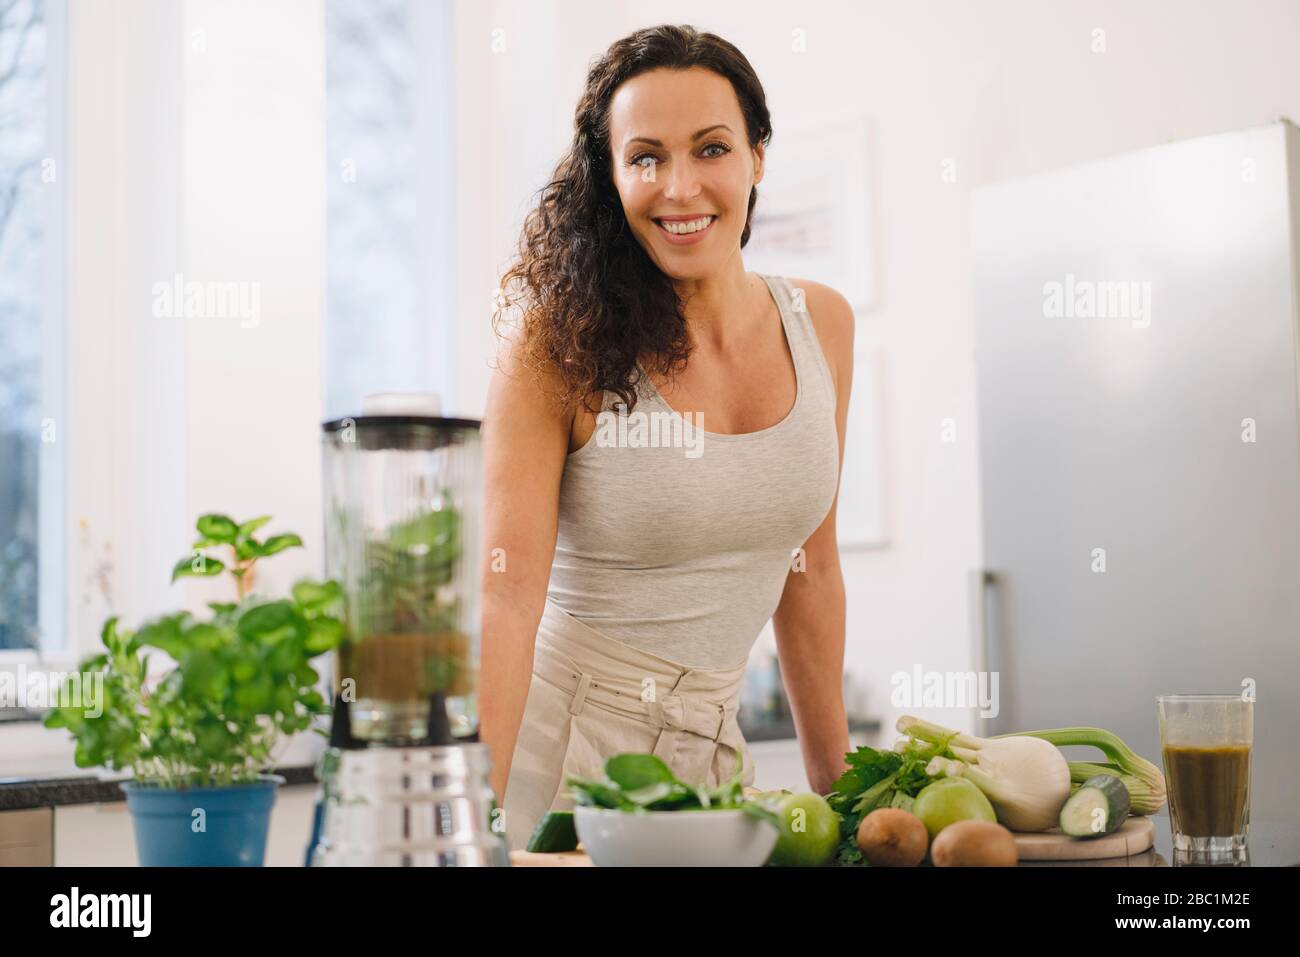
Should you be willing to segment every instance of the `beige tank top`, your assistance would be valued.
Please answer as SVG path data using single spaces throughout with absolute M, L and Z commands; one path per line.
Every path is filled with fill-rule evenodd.
M 567 456 L 560 487 L 556 549 L 548 587 L 548 600 L 603 635 L 690 668 L 733 668 L 746 660 L 756 638 L 778 605 L 796 553 L 826 517 L 836 493 L 839 455 L 834 384 L 811 318 L 787 279 L 763 275 L 777 306 L 795 367 L 798 394 L 786 418 L 767 428 L 744 434 L 715 434 L 689 411 L 675 413 L 644 374 L 635 410 L 626 414 L 616 394 L 606 391 L 596 427 L 587 443 Z

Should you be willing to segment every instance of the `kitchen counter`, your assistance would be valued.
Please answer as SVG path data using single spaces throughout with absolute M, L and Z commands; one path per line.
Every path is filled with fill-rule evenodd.
M 78 775 L 29 775 L 0 778 L 0 812 L 35 808 L 118 802 L 125 800 L 125 794 L 120 787 L 120 783 L 130 779 L 130 775 L 88 772 Z M 285 778 L 286 786 L 315 783 L 314 767 L 307 765 L 280 767 L 271 772 Z
M 781 740 L 796 740 L 793 716 L 787 717 L 750 722 L 742 719 L 739 723 L 742 734 L 747 743 L 752 743 Z M 848 728 L 851 736 L 861 735 L 873 737 L 880 733 L 881 725 L 879 720 L 850 718 L 848 722 Z

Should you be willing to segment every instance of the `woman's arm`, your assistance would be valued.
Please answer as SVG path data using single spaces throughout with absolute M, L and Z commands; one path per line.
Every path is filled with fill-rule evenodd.
M 843 700 L 843 664 L 845 640 L 845 592 L 836 537 L 838 490 L 826 518 L 805 544 L 805 571 L 791 570 L 773 621 L 782 681 L 790 701 L 809 784 L 819 794 L 828 793 L 845 767 L 844 756 L 849 749 L 847 720 Z M 792 279 L 792 285 L 805 290 L 806 302 L 834 380 L 837 399 L 836 423 L 839 439 L 839 463 L 842 468 L 853 362 L 854 317 L 850 304 L 838 293 L 820 284 Z
M 559 487 L 568 448 L 572 417 L 543 392 L 536 373 L 520 365 L 516 340 L 510 339 L 501 352 L 502 360 L 494 371 L 487 398 L 483 426 L 484 488 L 485 504 L 482 579 L 482 640 L 478 695 L 480 711 L 480 740 L 488 745 L 492 764 L 490 782 L 499 802 L 503 804 L 514 748 L 525 708 L 531 678 L 536 631 L 542 615 L 556 543 Z

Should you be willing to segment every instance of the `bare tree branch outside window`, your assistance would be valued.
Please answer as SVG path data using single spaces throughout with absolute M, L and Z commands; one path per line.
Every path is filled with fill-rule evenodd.
M 44 260 L 48 238 L 42 216 L 39 191 L 47 187 L 42 178 L 46 149 L 46 90 L 47 35 L 43 0 L 0 0 L 0 649 L 30 647 L 36 645 L 38 601 L 38 494 L 43 323 L 45 319 L 43 293 Z

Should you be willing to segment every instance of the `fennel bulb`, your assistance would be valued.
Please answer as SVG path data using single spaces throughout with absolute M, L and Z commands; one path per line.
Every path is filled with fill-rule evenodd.
M 985 739 L 950 730 L 912 716 L 902 716 L 897 723 L 897 730 L 917 740 L 945 745 L 956 760 L 938 756 L 932 759 L 926 769 L 930 775 L 965 776 L 980 788 L 993 806 L 999 821 L 1012 830 L 1030 832 L 1047 830 L 1057 824 L 1061 809 L 1071 792 L 1071 774 L 1067 760 L 1056 746 L 1041 738 L 1018 736 Z

